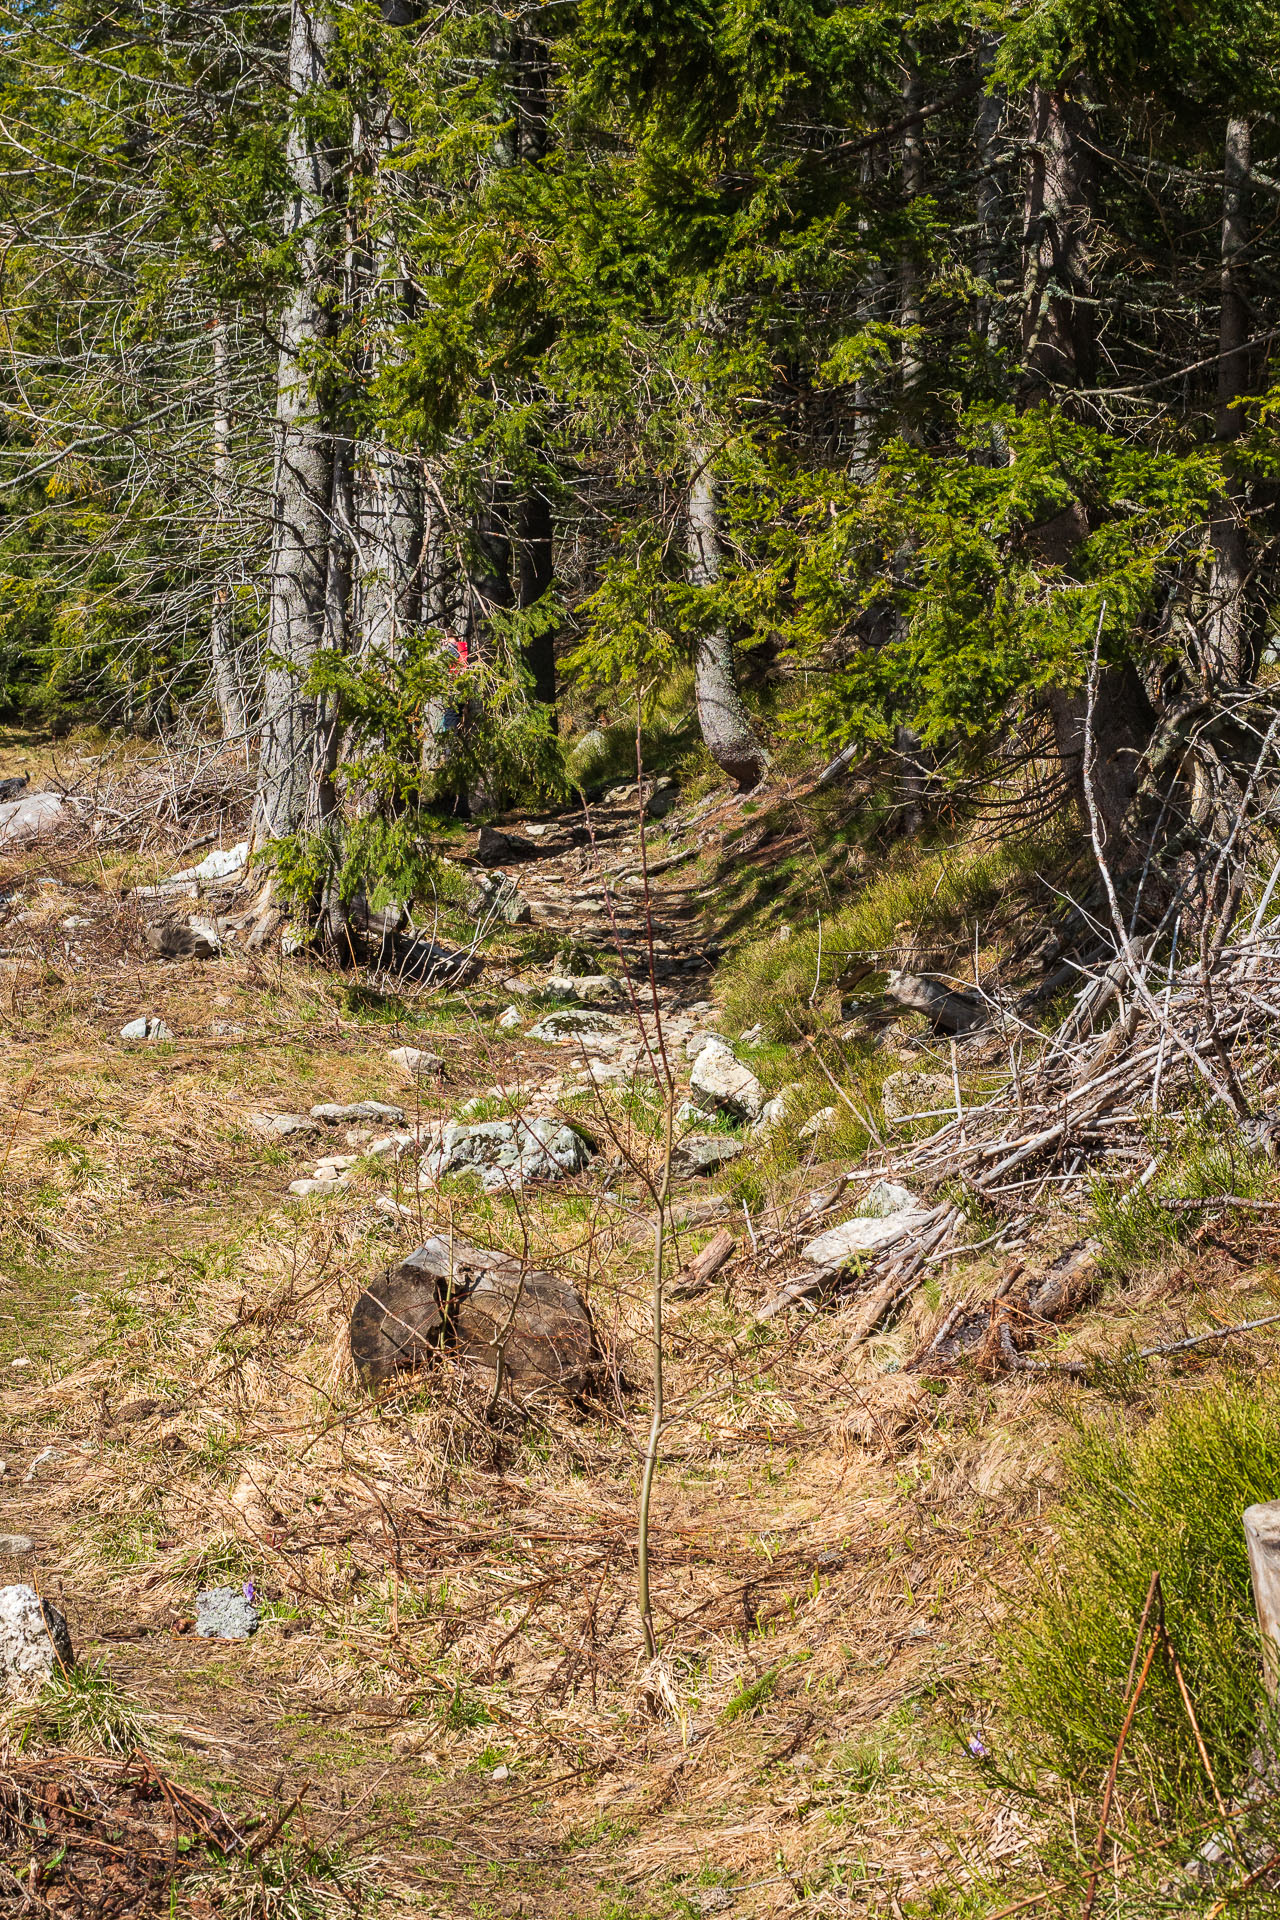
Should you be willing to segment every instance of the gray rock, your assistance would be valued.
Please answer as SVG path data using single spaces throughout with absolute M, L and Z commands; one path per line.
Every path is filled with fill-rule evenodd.
M 547 1013 L 529 1032 L 529 1038 L 558 1044 L 580 1040 L 588 1044 L 594 1041 L 616 1039 L 622 1029 L 620 1023 L 615 1017 L 585 1008 L 570 1008 Z
M 865 1218 L 886 1218 L 895 1214 L 925 1211 L 924 1203 L 916 1194 L 899 1183 L 882 1178 L 877 1180 L 870 1186 L 858 1208 L 859 1215 Z
M 440 1072 L 444 1065 L 443 1057 L 434 1053 L 408 1046 L 402 1046 L 388 1051 L 388 1058 L 411 1079 Z
M 479 1122 L 469 1127 L 453 1120 L 445 1125 L 436 1144 L 423 1155 L 419 1171 L 419 1186 L 433 1186 L 446 1174 L 468 1171 L 480 1174 L 485 1191 L 497 1192 L 521 1186 L 528 1181 L 560 1179 L 580 1171 L 590 1159 L 590 1148 L 580 1134 L 555 1119 L 521 1119 Z
M 311 1197 L 330 1194 L 343 1190 L 348 1183 L 335 1175 L 331 1177 L 322 1176 L 295 1180 L 289 1184 L 288 1192 L 297 1197 Z
M 38 792 L 0 804 L 0 845 L 13 845 L 34 839 L 53 830 L 62 822 L 66 806 L 64 796 L 54 792 Z
M 607 1004 L 616 1003 L 622 996 L 622 983 L 611 976 L 602 974 L 580 976 L 554 975 L 547 977 L 544 990 L 548 995 L 575 1000 L 584 1005 Z
M 483 874 L 477 878 L 475 893 L 470 903 L 470 910 L 476 918 L 494 919 L 511 926 L 527 924 L 532 920 L 532 906 L 513 879 L 500 874 Z
M 120 1030 L 120 1039 L 127 1041 L 173 1041 L 174 1035 L 164 1022 L 158 1017 L 142 1016 L 128 1023 Z
M 962 1035 L 985 1025 L 989 1017 L 988 1008 L 978 995 L 952 989 L 936 978 L 894 969 L 886 974 L 886 996 L 896 1003 L 924 1014 L 940 1032 Z
M 837 1272 L 862 1258 L 879 1254 L 920 1229 L 931 1216 L 926 1212 L 911 1210 L 876 1218 L 854 1218 L 828 1230 L 807 1244 L 802 1250 L 801 1257 L 810 1264 L 829 1272 Z
M 306 1114 L 255 1112 L 249 1115 L 250 1126 L 263 1137 L 271 1139 L 282 1139 L 294 1136 L 315 1136 L 320 1130 L 316 1122 Z
M 504 832 L 489 826 L 481 826 L 475 858 L 482 867 L 497 867 L 513 862 L 539 857 L 540 850 L 535 843 L 517 835 Z
M 0 1556 L 5 1554 L 15 1557 L 24 1557 L 34 1552 L 35 1542 L 30 1536 L 14 1533 L 0 1533 Z
M 886 1120 L 896 1122 L 911 1114 L 935 1112 L 953 1107 L 954 1093 L 952 1082 L 948 1075 L 905 1067 L 888 1076 L 882 1087 L 882 1104 Z
M 724 1042 L 710 1041 L 702 1049 L 694 1062 L 690 1077 L 691 1093 L 694 1100 L 706 1110 L 722 1112 L 734 1118 L 750 1121 L 758 1119 L 765 1102 L 764 1089 L 756 1076 L 738 1060 Z
M 659 780 L 648 795 L 645 805 L 645 813 L 649 818 L 661 819 L 673 810 L 679 801 L 679 790 L 673 780 Z
M 231 1039 L 243 1039 L 247 1037 L 247 1029 L 241 1024 L 220 1019 L 216 1019 L 210 1022 L 210 1033 L 215 1037 Z
M 728 1048 L 728 1041 L 719 1033 L 704 1027 L 700 1027 L 691 1033 L 684 1043 L 686 1057 L 692 1062 L 708 1045 L 715 1044 Z
M 149 952 L 156 958 L 183 958 L 206 959 L 217 957 L 222 952 L 222 943 L 215 926 L 206 920 L 186 919 L 177 916 L 146 926 L 144 937 Z
M 797 1138 L 801 1140 L 815 1139 L 825 1131 L 829 1129 L 833 1122 L 839 1118 L 839 1109 L 833 1106 L 827 1106 L 816 1111 L 804 1125 L 799 1128 Z
M 0 1588 L 0 1681 L 11 1696 L 33 1695 L 51 1674 L 74 1665 L 74 1654 L 66 1618 L 30 1586 L 22 1584 Z
M 519 1009 L 513 1005 L 509 1005 L 498 1018 L 496 1025 L 503 1031 L 512 1032 L 520 1030 L 524 1023 L 524 1017 Z
M 196 1633 L 202 1637 L 236 1640 L 248 1639 L 258 1628 L 261 1618 L 260 1611 L 245 1591 L 230 1585 L 199 1591 L 196 1601 Z
M 404 1110 L 399 1106 L 372 1100 L 367 1100 L 348 1104 L 322 1103 L 315 1106 L 310 1110 L 310 1117 L 314 1120 L 332 1124 L 379 1121 L 389 1125 L 402 1125 L 405 1119 Z
M 700 1176 L 712 1174 L 744 1152 L 744 1143 L 724 1134 L 691 1133 L 672 1144 L 672 1171 L 682 1176 Z

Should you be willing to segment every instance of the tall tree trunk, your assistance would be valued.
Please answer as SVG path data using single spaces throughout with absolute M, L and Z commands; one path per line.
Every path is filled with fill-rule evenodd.
M 550 500 L 542 489 L 532 488 L 524 493 L 518 512 L 517 537 L 517 604 L 523 612 L 532 608 L 546 596 L 554 576 L 554 526 Z M 534 699 L 539 703 L 553 708 L 557 695 L 554 628 L 549 624 L 525 640 L 524 658 L 533 680 Z
M 234 624 L 234 599 L 231 582 L 224 564 L 215 583 L 211 613 L 211 646 L 213 678 L 223 740 L 241 742 L 247 732 L 247 704 L 240 663 L 236 658 Z M 224 549 L 229 544 L 234 476 L 231 453 L 231 407 L 229 353 L 226 315 L 221 311 L 214 325 L 212 339 L 213 381 L 213 502 L 219 542 Z
M 1023 336 L 1023 404 L 1048 399 L 1059 389 L 1073 389 L 1093 383 L 1095 360 L 1089 257 L 1091 166 L 1087 141 L 1087 114 L 1066 92 L 1037 86 L 1032 90 L 1029 131 L 1031 162 L 1025 206 Z
M 924 376 L 921 299 L 923 279 L 918 251 L 914 243 L 908 242 L 901 254 L 899 266 L 900 298 L 899 320 L 904 332 L 901 353 L 902 399 L 908 437 L 918 436 L 918 423 L 913 416 L 913 407 Z M 908 207 L 925 192 L 925 162 L 923 132 L 918 118 L 909 121 L 902 138 L 902 190 Z M 917 115 L 925 100 L 924 82 L 913 60 L 905 78 L 902 92 L 904 116 Z
M 985 286 L 975 302 L 975 331 L 987 347 L 996 346 L 996 289 L 1000 272 L 1003 234 L 1001 212 L 1006 183 L 1000 157 L 1001 139 L 1006 103 L 1004 91 L 986 85 L 981 95 L 975 129 L 978 163 L 975 202 L 979 230 L 978 273 Z M 981 65 L 984 75 L 989 75 L 994 61 L 997 43 L 994 35 L 987 35 L 982 42 Z
M 767 757 L 756 736 L 739 690 L 734 665 L 732 636 L 719 626 L 699 633 L 695 653 L 695 696 L 701 735 L 715 763 L 735 781 L 741 791 L 757 785 L 767 769 Z M 720 577 L 721 555 L 715 485 L 706 450 L 696 449 L 688 502 L 689 578 L 694 586 L 711 586 Z
M 323 147 L 307 116 L 307 98 L 325 84 L 335 27 L 304 0 L 292 0 L 288 73 L 294 112 L 287 143 L 287 164 L 292 187 L 288 231 L 298 237 L 298 286 L 283 315 L 278 380 L 267 648 L 272 661 L 265 678 L 254 830 L 257 840 L 272 839 L 320 822 L 331 789 L 324 775 L 329 730 L 322 701 L 304 689 L 305 676 L 325 641 L 330 535 L 334 488 L 333 428 L 308 358 L 330 338 L 332 322 L 326 297 L 328 238 L 324 227 L 335 178 L 335 156 Z
M 1244 515 L 1246 488 L 1227 450 L 1244 428 L 1244 417 L 1235 402 L 1250 389 L 1249 316 L 1246 276 L 1249 177 L 1251 169 L 1251 129 L 1245 120 L 1232 116 L 1226 128 L 1220 270 L 1219 349 L 1215 438 L 1223 448 L 1228 483 L 1225 498 L 1211 525 L 1210 536 L 1214 554 L 1212 586 L 1205 638 L 1205 675 L 1212 683 L 1238 685 L 1251 677 L 1245 602 L 1248 560 Z

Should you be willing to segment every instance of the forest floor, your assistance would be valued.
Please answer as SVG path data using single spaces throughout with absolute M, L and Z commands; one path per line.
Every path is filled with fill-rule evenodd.
M 361 1158 L 342 1191 L 298 1200 L 287 1191 L 334 1139 L 262 1140 L 249 1116 L 369 1098 L 433 1113 L 505 1111 L 551 1081 L 581 1121 L 607 1096 L 633 1161 L 661 1154 L 644 1102 L 566 1081 L 566 1053 L 496 1021 L 565 947 L 647 952 L 646 899 L 602 874 L 636 864 L 635 796 L 601 805 L 584 847 L 577 816 L 541 820 L 547 849 L 513 872 L 533 904 L 533 923 L 490 938 L 476 983 L 456 993 L 372 983 L 279 953 L 158 962 L 147 957 L 137 887 L 236 837 L 234 813 L 140 829 L 117 803 L 128 782 L 162 778 L 140 762 L 112 790 L 122 829 L 17 851 L 5 862 L 0 967 L 0 1158 L 4 1182 L 0 1328 L 0 1528 L 35 1547 L 0 1555 L 0 1581 L 31 1580 L 67 1614 L 79 1660 L 143 1716 L 146 1738 L 173 1774 L 238 1817 L 289 1810 L 309 1864 L 273 1912 L 345 1911 L 363 1902 L 451 1915 L 657 1920 L 688 1914 L 992 1913 L 1043 1885 L 1047 1812 L 988 1759 L 1004 1739 L 991 1705 L 998 1633 L 1052 1527 L 1058 1452 L 1084 1401 L 1123 1406 L 1133 1383 L 963 1371 L 935 1380 L 899 1370 L 951 1299 L 991 1295 L 1001 1264 L 983 1252 L 950 1263 L 892 1327 L 858 1343 L 842 1303 L 754 1321 L 769 1284 L 751 1236 L 795 1196 L 849 1165 L 815 1145 L 798 1166 L 752 1150 L 720 1176 L 678 1184 L 675 1270 L 727 1221 L 739 1246 L 713 1289 L 669 1316 L 667 1427 L 652 1524 L 658 1661 L 646 1660 L 635 1600 L 638 1469 L 649 1417 L 647 1322 L 652 1210 L 624 1162 L 507 1199 L 454 1179 L 436 1196 L 407 1192 L 395 1167 Z M 449 1360 L 372 1398 L 352 1375 L 346 1325 L 358 1290 L 445 1221 L 472 1241 L 519 1251 L 579 1285 L 610 1358 L 608 1391 L 490 1416 L 485 1386 Z M 834 857 L 801 793 L 783 789 L 765 807 L 712 797 L 650 889 L 661 1014 L 686 1077 L 684 1034 L 722 1028 L 713 957 L 822 894 Z M 1054 1351 L 1093 1354 L 1267 1313 L 1276 1293 L 1276 1232 L 1252 1216 L 1217 1225 L 1102 1288 Z M 197 1589 L 251 1581 L 265 1620 L 247 1643 L 206 1642 L 189 1630 Z M 406 1043 L 442 1054 L 443 1075 L 414 1087 L 388 1056 Z M 34 742 L 0 745 L 0 773 L 51 765 Z M 173 1040 L 129 1045 L 119 1029 L 139 1014 L 162 1018 Z M 1088 1222 L 1051 1220 L 1035 1258 L 1081 1237 Z M 210 1895 L 179 1886 L 174 1911 L 208 1912 Z M 1200 1376 L 1221 1361 L 1195 1353 L 1179 1364 Z M 790 1075 L 785 1048 L 767 1063 L 775 1084 Z M 655 861 L 674 844 L 656 824 Z

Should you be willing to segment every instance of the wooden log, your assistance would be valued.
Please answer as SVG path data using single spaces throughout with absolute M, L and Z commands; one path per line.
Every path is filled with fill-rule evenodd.
M 707 1290 L 713 1277 L 732 1255 L 737 1244 L 732 1234 L 723 1226 L 667 1288 L 668 1299 L 675 1301 L 692 1299 Z
M 1254 1504 L 1244 1511 L 1243 1524 L 1248 1552 L 1255 1605 L 1262 1642 L 1264 1683 L 1269 1697 L 1274 1703 L 1280 1678 L 1280 1501 Z

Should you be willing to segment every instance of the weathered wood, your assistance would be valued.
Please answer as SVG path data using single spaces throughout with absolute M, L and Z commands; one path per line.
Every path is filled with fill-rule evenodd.
M 668 1297 L 674 1301 L 692 1299 L 707 1290 L 714 1276 L 732 1255 L 737 1244 L 732 1234 L 722 1227 L 668 1287 Z
M 1255 1605 L 1262 1641 L 1264 1682 L 1269 1697 L 1274 1701 L 1280 1676 L 1280 1501 L 1254 1504 L 1244 1511 L 1243 1523 L 1249 1558 Z

